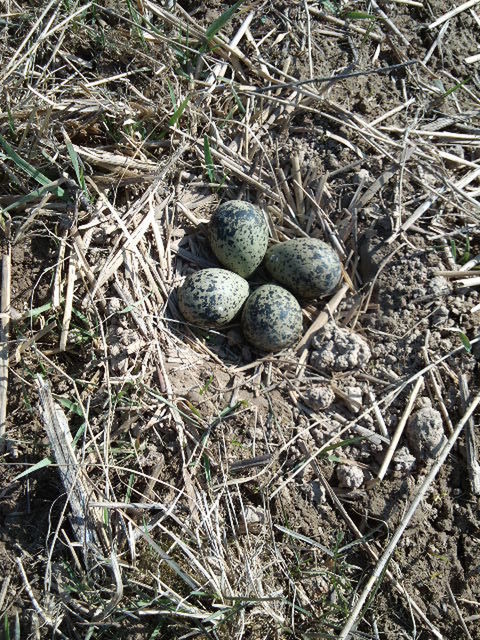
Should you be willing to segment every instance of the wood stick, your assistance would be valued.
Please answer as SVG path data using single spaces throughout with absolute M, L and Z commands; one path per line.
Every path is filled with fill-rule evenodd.
M 382 480 L 384 477 L 393 456 L 397 447 L 398 443 L 406 425 L 408 419 L 411 413 L 418 394 L 424 382 L 424 379 L 422 375 L 417 380 L 415 385 L 411 393 L 409 400 L 400 420 L 397 427 L 379 471 L 377 475 L 377 480 Z
M 11 248 L 9 244 L 7 251 L 4 255 L 2 261 L 2 278 L 1 291 L 0 314 L 0 452 L 4 451 L 5 443 L 7 406 L 8 386 L 9 360 L 9 351 L 8 347 L 10 316 L 11 288 Z
M 408 510 L 384 551 L 362 592 L 343 628 L 338 636 L 338 640 L 346 640 L 350 637 L 352 629 L 356 626 L 359 621 L 359 617 L 370 593 L 383 574 L 385 568 L 392 555 L 396 548 L 399 541 L 417 510 L 421 502 L 425 497 L 431 485 L 435 479 L 439 471 L 456 442 L 465 425 L 473 414 L 480 402 L 480 392 L 470 404 L 451 437 L 442 448 L 438 456 L 436 461 L 417 492 Z

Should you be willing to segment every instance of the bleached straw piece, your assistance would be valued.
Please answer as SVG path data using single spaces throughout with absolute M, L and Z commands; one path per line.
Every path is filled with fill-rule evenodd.
M 212 92 L 216 86 L 217 80 L 223 77 L 228 67 L 228 62 L 217 63 L 205 82 L 209 85 L 208 93 Z M 250 25 L 254 17 L 254 13 L 253 11 L 248 14 L 235 35 L 232 39 L 229 44 L 230 47 L 237 47 Z
M 467 421 L 465 437 L 468 471 L 472 493 L 477 496 L 480 495 L 480 465 L 478 461 L 477 451 L 475 439 L 475 428 L 472 417 Z M 462 403 L 462 408 L 464 411 L 469 399 L 469 392 L 467 379 L 464 373 L 459 378 L 460 395 Z
M 427 65 L 428 62 L 433 54 L 435 50 L 439 45 L 443 38 L 449 26 L 447 21 L 442 27 L 438 34 L 436 38 L 430 47 L 423 61 L 423 65 Z
M 65 351 L 68 337 L 68 333 L 70 325 L 73 305 L 73 299 L 75 282 L 76 278 L 77 262 L 76 256 L 72 253 L 69 260 L 67 288 L 65 298 L 65 306 L 62 324 L 59 347 L 60 351 Z
M 480 53 L 468 57 L 463 61 L 468 64 L 472 64 L 476 63 L 480 61 Z
M 406 46 L 410 46 L 410 42 L 396 26 L 387 15 L 379 6 L 375 0 L 371 0 L 372 6 L 383 19 L 390 28 L 402 41 Z
M 415 401 L 420 390 L 424 383 L 424 379 L 421 375 L 417 380 L 413 389 L 406 407 L 397 427 L 379 471 L 377 475 L 377 480 L 382 480 L 384 477 L 393 456 L 397 447 L 398 443 L 406 425 L 408 419 L 412 411 Z
M 345 296 L 350 287 L 346 284 L 342 286 L 328 303 L 325 308 L 327 310 L 322 310 L 314 321 L 298 344 L 296 348 L 297 353 L 299 353 L 306 349 L 314 333 L 320 330 L 328 321 Z
M 1 298 L 0 305 L 0 452 L 4 449 L 5 443 L 6 423 L 8 388 L 9 356 L 8 346 L 10 313 L 11 287 L 11 249 L 10 245 L 3 257 L 2 262 Z
M 299 223 L 303 226 L 305 221 L 304 208 L 304 201 L 302 184 L 302 180 L 299 157 L 296 152 L 292 157 L 291 162 L 293 183 L 297 216 Z
M 462 12 L 476 5 L 480 0 L 468 0 L 468 1 L 459 6 L 444 14 L 440 17 L 434 22 L 429 25 L 429 29 L 433 29 L 441 24 Z
M 375 418 L 376 418 L 379 429 L 383 436 L 390 440 L 390 438 L 382 413 L 381 413 L 377 402 L 373 393 L 370 389 L 367 393 L 367 395 L 372 405 Z
M 465 425 L 468 421 L 480 402 L 480 393 L 475 396 L 467 409 L 452 435 L 442 448 L 436 461 L 417 492 L 408 510 L 384 551 L 356 603 L 342 630 L 338 636 L 338 640 L 347 640 L 351 635 L 352 630 L 356 625 L 365 603 L 370 593 L 382 575 L 387 564 L 396 548 L 399 541 L 429 489 L 446 459 L 456 442 Z

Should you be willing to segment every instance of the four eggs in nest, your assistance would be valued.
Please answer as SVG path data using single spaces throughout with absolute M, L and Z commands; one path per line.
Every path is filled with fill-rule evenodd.
M 267 250 L 269 234 L 267 223 L 261 210 L 248 202 L 233 200 L 221 204 L 212 216 L 208 229 L 209 240 L 213 252 L 224 268 L 207 268 L 188 275 L 178 292 L 179 307 L 186 320 L 201 327 L 218 328 L 230 323 L 243 308 L 241 323 L 245 339 L 260 351 L 278 351 L 295 343 L 302 335 L 302 312 L 296 297 L 310 299 L 330 293 L 337 285 L 341 277 L 341 263 L 335 251 L 327 244 L 320 240 L 312 238 L 296 238 L 273 246 Z M 247 279 L 263 261 L 270 275 L 278 284 L 263 284 L 251 293 Z

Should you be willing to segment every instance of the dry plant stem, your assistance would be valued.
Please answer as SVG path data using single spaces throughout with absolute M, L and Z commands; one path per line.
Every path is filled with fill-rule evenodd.
M 291 163 L 292 165 L 292 175 L 294 188 L 296 209 L 297 216 L 299 223 L 303 228 L 305 220 L 304 209 L 304 200 L 302 186 L 302 179 L 300 165 L 300 160 L 298 154 L 295 153 L 292 157 Z
M 326 310 L 322 310 L 307 331 L 296 347 L 296 352 L 300 353 L 309 346 L 312 336 L 326 324 L 340 304 L 349 289 L 348 285 L 344 284 L 336 293 L 328 303 L 326 306 Z
M 77 260 L 73 252 L 72 252 L 69 259 L 67 288 L 65 298 L 65 305 L 59 347 L 60 351 L 65 351 L 68 338 L 68 333 L 70 325 L 72 313 L 73 303 L 74 289 L 76 277 Z
M 42 609 L 35 596 L 27 576 L 20 557 L 16 557 L 16 563 L 26 591 L 34 609 L 46 625 L 52 628 L 53 632 L 61 638 L 67 640 L 69 639 L 57 628 L 57 623 Z
M 7 407 L 8 387 L 9 355 L 8 345 L 9 335 L 10 311 L 11 289 L 11 248 L 9 244 L 6 252 L 3 257 L 2 262 L 1 298 L 0 305 L 0 454 L 4 449 L 5 443 Z
M 422 375 L 417 380 L 409 398 L 407 405 L 397 427 L 379 471 L 376 478 L 381 481 L 384 477 L 393 456 L 396 450 L 399 441 L 413 408 L 415 401 L 420 390 L 424 383 L 424 379 Z
M 4 611 L 3 607 L 10 582 L 12 576 L 8 575 L 4 578 L 2 585 L 2 587 L 0 591 L 0 611 Z
M 459 619 L 459 621 L 468 640 L 473 640 L 473 639 L 467 627 L 463 616 L 453 593 L 449 584 L 447 582 L 447 589 L 452 603 L 456 613 Z
M 410 42 L 408 40 L 396 26 L 379 6 L 375 0 L 371 0 L 372 6 L 383 19 L 390 28 L 402 41 L 406 46 L 410 46 Z
M 324 326 L 332 316 L 345 296 L 350 287 L 345 283 L 329 302 L 326 306 L 326 311 L 321 311 L 307 331 L 297 346 L 296 351 L 298 355 L 298 365 L 296 371 L 296 376 L 297 378 L 301 377 L 304 371 L 306 362 L 308 358 L 308 349 L 312 336 Z
M 480 0 L 468 0 L 468 1 L 459 6 L 444 14 L 440 17 L 434 22 L 429 25 L 429 29 L 432 29 L 442 24 L 446 21 L 457 15 L 462 12 L 476 5 Z
M 444 419 L 446 427 L 447 432 L 449 436 L 453 433 L 453 425 L 452 423 L 443 399 L 440 386 L 436 378 L 436 372 L 433 370 L 429 370 L 429 379 L 431 384 L 433 388 L 433 392 L 439 404 L 440 410 Z
M 338 640 L 346 640 L 350 636 L 351 632 L 358 622 L 364 605 L 370 593 L 380 578 L 398 543 L 404 532 L 425 496 L 439 471 L 457 440 L 464 427 L 476 409 L 480 402 L 480 393 L 475 396 L 467 409 L 452 435 L 442 448 L 437 459 L 418 491 L 401 523 L 393 535 L 391 540 L 385 549 L 360 596 L 353 610 L 338 637 Z
M 466 452 L 469 478 L 470 480 L 472 493 L 477 496 L 480 495 L 480 466 L 478 459 L 475 437 L 475 427 L 473 419 L 469 419 L 466 426 L 465 433 Z M 462 406 L 462 410 L 464 410 L 468 403 L 470 395 L 469 391 L 467 378 L 465 374 L 461 374 L 459 380 L 459 384 Z
M 390 440 L 390 437 L 382 414 L 380 411 L 378 404 L 373 393 L 369 390 L 367 394 L 373 408 L 373 412 L 377 422 L 380 431 L 383 436 Z
M 348 526 L 357 539 L 363 540 L 364 536 L 350 517 L 339 499 L 322 473 L 314 459 L 310 463 L 318 478 L 332 501 L 338 510 Z M 439 640 L 443 640 L 443 636 L 440 633 L 430 621 L 420 607 L 416 603 L 393 574 L 387 568 L 386 575 L 400 594 L 407 599 L 409 604 L 422 621 L 426 624 L 433 634 Z M 364 541 L 364 546 L 367 552 L 374 562 L 378 562 L 378 554 L 369 542 Z M 303 440 L 299 440 L 299 445 L 304 455 L 309 455 Z

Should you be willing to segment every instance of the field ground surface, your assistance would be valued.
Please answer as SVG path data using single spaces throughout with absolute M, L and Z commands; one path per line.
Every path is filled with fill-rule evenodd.
M 0 634 L 5 638 L 131 639 L 182 638 L 274 640 L 327 638 L 377 640 L 480 639 L 480 469 L 478 461 L 480 270 L 480 3 L 419 0 L 202 2 L 5 0 L 0 13 L 0 313 Z M 189 273 L 218 264 L 208 244 L 207 224 L 219 204 L 232 198 L 253 202 L 265 212 L 272 244 L 296 237 L 317 237 L 333 245 L 345 266 L 341 282 L 330 296 L 301 302 L 304 325 L 301 343 L 276 354 L 259 353 L 244 340 L 238 319 L 222 329 L 206 330 L 185 322 L 177 306 L 177 289 Z M 252 288 L 270 280 L 262 265 L 249 280 Z

